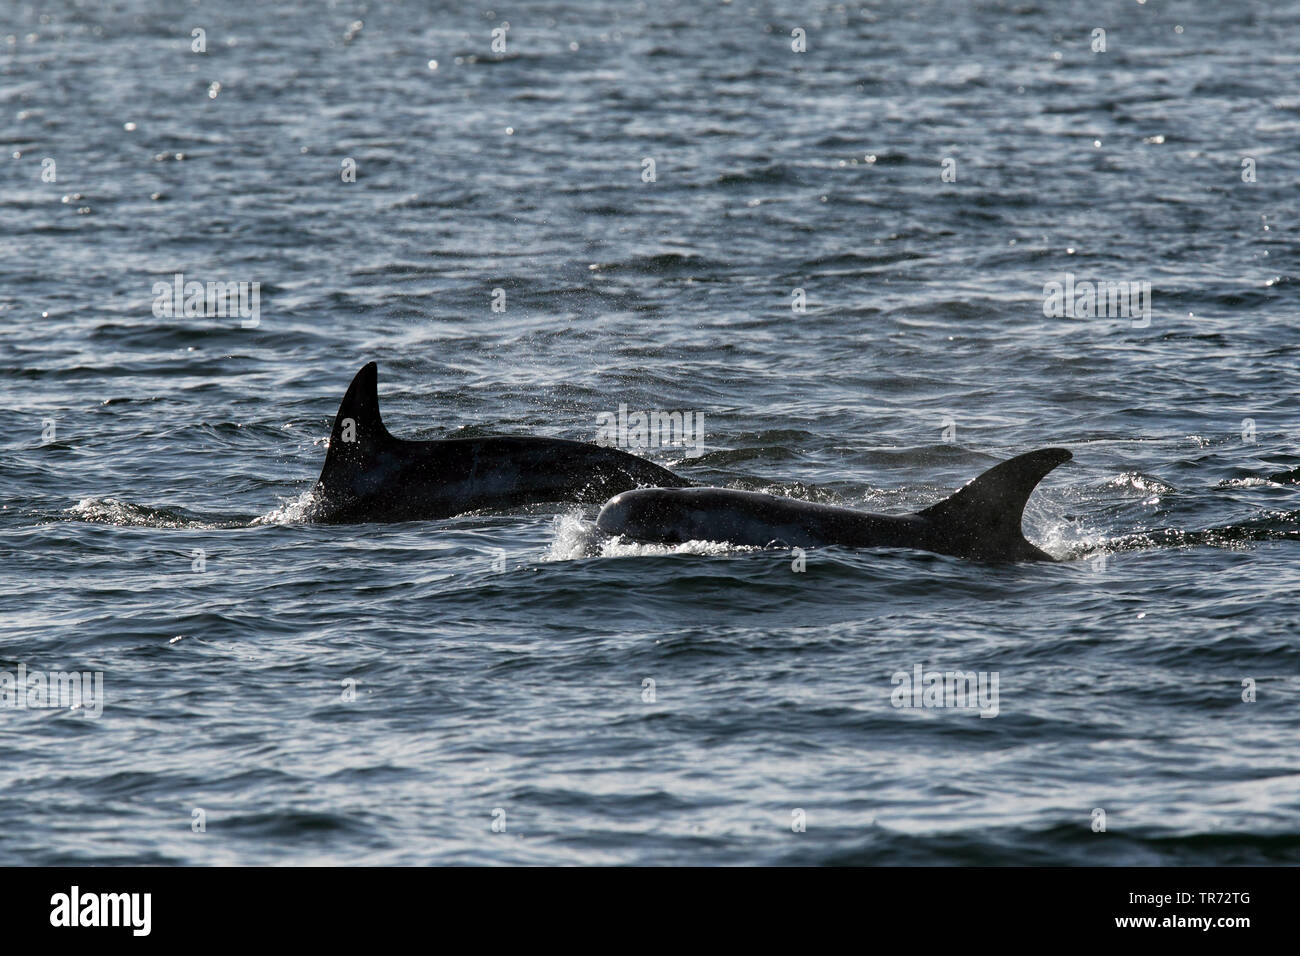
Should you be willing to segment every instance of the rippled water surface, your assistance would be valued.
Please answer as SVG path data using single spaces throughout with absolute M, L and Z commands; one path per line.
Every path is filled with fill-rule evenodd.
M 1296 217 L 1300 209 L 1300 4 L 1131 2 L 533 3 L 490 9 L 438 3 L 116 3 L 9 4 L 0 22 L 0 670 L 103 672 L 103 711 L 0 709 L 0 861 L 7 863 L 1040 863 L 1239 863 L 1300 861 L 1300 609 L 1300 344 Z M 594 509 L 565 503 L 396 525 L 317 526 L 301 518 L 344 387 L 365 361 L 377 360 L 386 424 L 408 439 L 509 432 L 593 440 L 601 411 L 689 409 L 705 416 L 704 454 L 655 447 L 642 453 L 691 479 L 895 513 L 926 506 L 1006 456 L 1048 445 L 1075 453 L 1030 500 L 1026 531 L 1061 564 L 993 566 L 910 551 L 811 550 L 800 573 L 787 551 L 629 545 L 594 530 Z M 916 668 L 997 673 L 999 713 L 894 708 L 892 675 Z M 154 283 L 187 280 L 260 282 L 259 318 L 155 315 Z M 1149 319 L 1046 316 L 1044 285 L 1076 281 L 1151 283 Z

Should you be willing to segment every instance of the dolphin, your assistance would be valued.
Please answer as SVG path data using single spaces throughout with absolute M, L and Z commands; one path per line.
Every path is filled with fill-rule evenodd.
M 343 398 L 334 423 L 323 469 L 310 497 L 306 516 L 322 524 L 442 519 L 474 510 L 511 508 L 532 503 L 570 501 L 597 504 L 620 492 L 643 486 L 682 487 L 692 483 L 640 457 L 611 448 L 570 440 L 521 436 L 493 436 L 415 442 L 394 437 L 383 425 L 378 402 L 376 362 L 369 362 L 358 371 Z
M 860 548 L 902 547 L 985 561 L 1056 561 L 1023 537 L 1021 521 L 1026 501 L 1045 474 L 1073 457 L 1068 450 L 1048 448 L 1020 455 L 991 468 L 946 499 L 919 512 L 903 515 L 880 515 L 766 494 L 713 487 L 653 488 L 625 491 L 606 502 L 598 516 L 597 527 L 606 533 L 644 542 L 679 543 L 691 540 L 719 541 L 750 546 L 817 547 L 835 545 Z

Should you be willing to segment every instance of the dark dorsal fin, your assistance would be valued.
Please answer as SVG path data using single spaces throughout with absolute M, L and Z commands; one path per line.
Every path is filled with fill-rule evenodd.
M 332 430 L 326 459 L 319 482 L 329 487 L 332 475 L 336 481 L 341 478 L 347 483 L 356 468 L 373 458 L 382 447 L 394 440 L 383 425 L 377 395 L 377 366 L 373 361 L 363 366 L 354 377 L 339 407 Z
M 950 546 L 948 553 L 993 560 L 1055 560 L 1024 539 L 1021 522 L 1026 502 L 1042 478 L 1059 465 L 1073 457 L 1066 449 L 1047 448 L 1017 456 L 986 471 L 948 498 L 919 512 L 918 516 L 930 522 L 937 537 Z

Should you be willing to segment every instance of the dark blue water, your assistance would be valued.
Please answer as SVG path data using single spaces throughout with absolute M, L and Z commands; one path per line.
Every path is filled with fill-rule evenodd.
M 0 21 L 0 670 L 103 672 L 104 710 L 0 709 L 0 861 L 7 863 L 1236 863 L 1300 861 L 1300 450 L 1297 216 L 1300 211 L 1300 3 L 1131 3 L 533 3 L 486 10 L 439 4 L 118 3 L 6 5 Z M 597 414 L 620 406 L 703 413 L 706 454 L 659 447 L 645 454 L 691 479 L 899 513 L 934 502 L 1002 458 L 1052 444 L 1075 453 L 1030 500 L 1025 529 L 1062 563 L 997 567 L 909 551 L 812 550 L 801 573 L 786 552 L 604 541 L 589 509 L 566 503 L 402 525 L 319 526 L 300 518 L 344 387 L 373 358 L 388 427 L 408 439 L 501 432 L 594 440 Z M 892 706 L 893 675 L 916 667 L 999 674 L 999 714 Z M 178 273 L 196 281 L 260 282 L 260 319 L 155 316 L 153 284 Z M 1082 281 L 1150 283 L 1150 320 L 1045 316 L 1044 286 L 1069 272 Z M 509 21 L 505 53 L 492 52 L 492 30 Z

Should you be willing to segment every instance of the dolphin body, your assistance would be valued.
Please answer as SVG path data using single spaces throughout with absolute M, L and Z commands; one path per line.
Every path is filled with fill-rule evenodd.
M 818 547 L 833 545 L 862 548 L 902 547 L 985 561 L 1056 561 L 1024 538 L 1021 524 L 1025 502 L 1046 473 L 1073 457 L 1067 449 L 1047 448 L 1018 456 L 989 469 L 948 498 L 921 511 L 901 516 L 879 515 L 765 494 L 712 487 L 652 488 L 626 491 L 606 502 L 596 522 L 601 531 L 643 542 L 678 543 L 693 540 L 721 541 L 748 546 Z
M 502 509 L 534 503 L 566 501 L 598 503 L 617 493 L 643 486 L 682 487 L 691 483 L 643 458 L 614 449 L 577 441 L 525 436 L 497 436 L 412 442 L 391 436 L 382 422 L 377 395 L 377 365 L 372 361 L 361 368 L 348 388 L 335 419 L 324 466 L 311 498 L 307 517 L 319 523 L 348 523 L 440 519 L 480 509 Z

